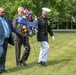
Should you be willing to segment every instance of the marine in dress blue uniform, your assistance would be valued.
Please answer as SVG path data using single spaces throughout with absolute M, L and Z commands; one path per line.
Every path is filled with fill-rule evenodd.
M 43 66 L 46 66 L 46 64 L 48 56 L 49 49 L 48 38 L 48 32 L 50 34 L 53 40 L 54 40 L 54 35 L 50 26 L 50 22 L 48 18 L 47 17 L 48 12 L 52 11 L 51 10 L 47 8 L 42 8 L 42 14 L 39 18 L 38 16 L 38 28 L 37 39 L 40 43 L 41 41 L 40 52 L 38 62 L 40 64 Z

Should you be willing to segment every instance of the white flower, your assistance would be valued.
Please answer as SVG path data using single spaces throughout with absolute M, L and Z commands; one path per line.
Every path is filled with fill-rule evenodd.
M 30 30 L 29 34 L 32 35 L 32 32 Z
M 26 18 L 25 14 L 23 17 L 24 18 Z
M 23 29 L 27 28 L 25 27 L 27 26 L 23 25 Z

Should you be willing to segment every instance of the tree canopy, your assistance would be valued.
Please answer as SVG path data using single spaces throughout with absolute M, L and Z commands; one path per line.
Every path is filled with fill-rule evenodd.
M 76 6 L 76 3 L 75 5 L 76 1 L 76 0 L 0 0 L 0 7 L 4 7 L 6 10 L 6 16 L 7 16 L 12 20 L 17 13 L 17 8 L 20 6 L 22 6 L 34 12 L 35 15 L 40 16 L 41 14 L 42 7 L 47 7 L 51 9 L 51 13 L 49 13 L 49 16 L 53 21 L 58 22 L 69 22 L 70 21 L 72 16 L 75 18 L 76 18 L 76 8 L 75 10 Z

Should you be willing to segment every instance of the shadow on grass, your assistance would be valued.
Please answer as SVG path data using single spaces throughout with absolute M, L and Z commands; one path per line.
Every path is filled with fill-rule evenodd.
M 8 68 L 6 73 L 8 73 L 20 71 L 24 69 L 28 69 L 34 67 L 38 65 L 36 60 L 35 62 L 34 60 L 34 62 L 28 64 L 28 66 L 15 67 L 11 68 L 11 66 L 9 70 Z M 60 59 L 62 60 L 58 60 L 48 61 L 48 67 L 50 65 L 54 65 L 64 62 L 68 62 L 72 60 L 73 59 Z
M 28 66 L 15 67 L 11 68 L 11 66 L 9 70 L 8 68 L 6 73 L 16 72 L 24 69 L 28 69 L 33 67 L 37 65 L 37 62 L 36 61 L 28 64 L 27 63 Z
M 62 60 L 58 60 L 48 61 L 48 65 L 53 65 L 58 64 L 62 62 L 68 62 L 72 60 L 73 59 L 60 59 Z

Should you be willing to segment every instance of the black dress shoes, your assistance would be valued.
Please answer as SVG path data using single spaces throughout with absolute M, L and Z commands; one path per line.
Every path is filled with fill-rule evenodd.
M 1 70 L 0 69 L 0 74 L 4 73 L 2 72 L 6 72 L 6 70 L 5 69 Z
M 24 60 L 21 60 L 20 63 L 21 65 L 26 66 L 27 66 L 27 65 Z
M 7 70 L 5 69 L 3 69 L 2 72 L 7 72 Z
M 0 74 L 2 74 L 2 70 L 0 70 Z
M 43 66 L 47 66 L 46 62 L 45 61 L 41 61 L 37 64 L 41 64 Z

